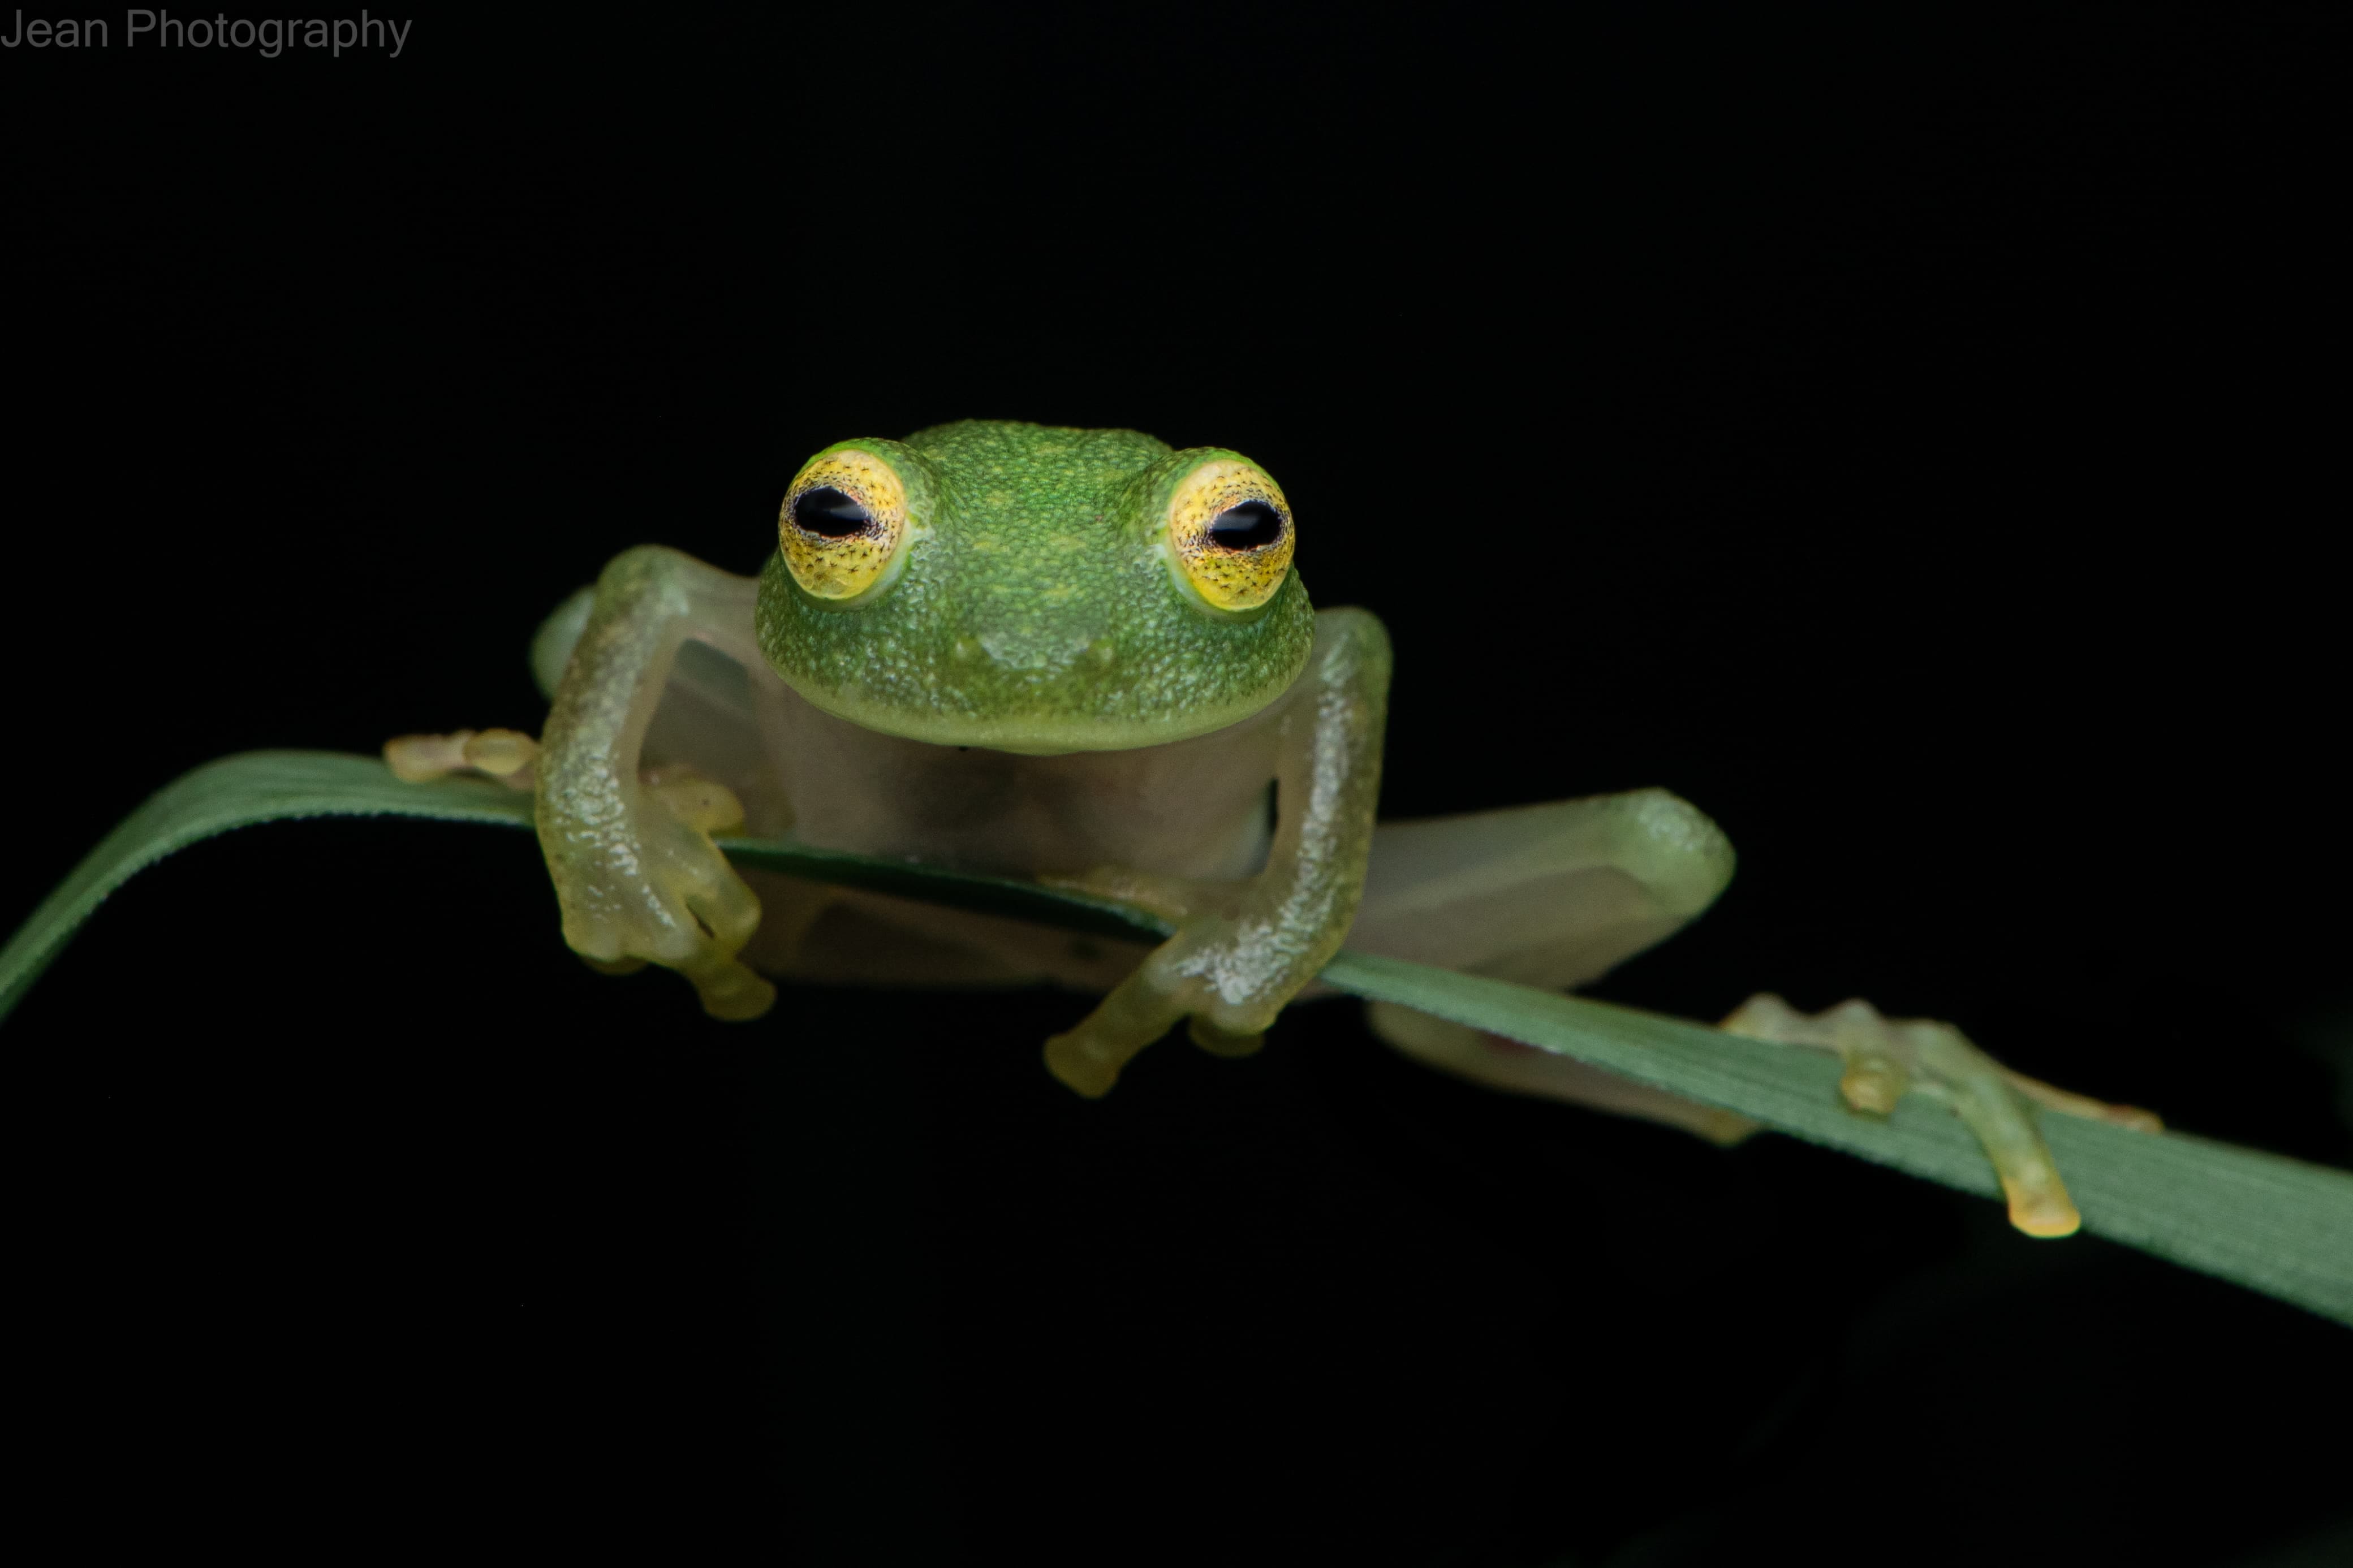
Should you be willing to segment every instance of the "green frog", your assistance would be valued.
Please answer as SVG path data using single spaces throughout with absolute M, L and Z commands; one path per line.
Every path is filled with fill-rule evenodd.
M 1423 820 L 1376 823 L 1391 646 L 1379 620 L 1361 608 L 1314 609 L 1293 561 L 1299 524 L 1274 478 L 1234 450 L 1171 447 L 1139 432 L 971 421 L 828 447 L 804 465 L 783 498 L 776 550 L 755 580 L 650 545 L 623 553 L 541 628 L 532 659 L 554 706 L 539 740 L 509 731 L 398 740 L 386 752 L 405 778 L 471 769 L 530 787 L 568 944 L 599 968 L 662 964 L 686 976 L 715 1017 L 757 1018 L 777 1000 L 769 975 L 819 982 L 944 987 L 1051 981 L 1102 998 L 1044 1047 L 1046 1068 L 1080 1095 L 1105 1094 L 1127 1061 L 1180 1023 L 1209 1052 L 1243 1056 L 1343 945 L 1553 989 L 1586 984 L 1701 913 L 1732 876 L 1733 848 L 1701 811 L 1658 789 Z M 1888 1019 L 1860 1001 L 1810 1016 L 1761 994 L 1724 1022 L 1732 1033 L 1839 1053 L 1850 1105 L 1884 1112 L 1909 1089 L 1947 1102 L 1987 1146 L 2021 1230 L 2063 1236 L 2079 1222 L 2033 1122 L 2032 1105 L 2141 1126 L 2154 1120 L 2010 1073 L 1944 1023 Z M 1175 929 L 1155 948 L 730 866 L 712 836 L 731 830 L 1081 889 L 1152 912 Z M 1755 1130 L 1746 1120 L 1439 1018 L 1376 1003 L 1371 1029 L 1411 1058 L 1486 1085 L 1646 1117 L 1726 1142 Z

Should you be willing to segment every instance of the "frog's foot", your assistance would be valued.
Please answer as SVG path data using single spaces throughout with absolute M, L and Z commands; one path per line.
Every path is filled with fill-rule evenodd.
M 557 878 L 568 941 L 591 967 L 613 975 L 634 973 L 650 961 L 678 968 L 696 985 L 707 1011 L 723 1019 L 757 1017 L 774 1002 L 774 987 L 733 958 L 758 923 L 758 904 L 721 858 L 709 835 L 740 825 L 744 813 L 731 791 L 681 765 L 648 770 L 640 778 L 641 795 L 658 818 L 656 837 L 670 852 L 646 858 L 646 862 L 672 873 L 669 893 L 645 889 L 662 918 L 638 921 L 634 942 L 625 912 L 648 901 L 629 900 L 625 888 L 605 888 L 583 896 L 580 879 Z M 515 790 L 534 790 L 540 743 L 521 731 L 493 729 L 396 737 L 383 748 L 386 764 L 403 782 L 422 783 L 462 773 L 488 776 Z M 626 877 L 591 876 L 589 883 L 620 883 Z M 576 908 L 584 902 L 600 905 L 594 912 Z M 605 844 L 608 861 L 617 845 Z M 626 848 L 617 858 L 633 859 Z
M 681 764 L 646 771 L 632 805 L 618 816 L 623 827 L 543 837 L 558 889 L 566 942 L 594 967 L 608 973 L 627 973 L 649 962 L 677 970 L 695 985 L 706 1013 L 724 1020 L 745 1020 L 764 1015 L 776 1000 L 776 988 L 737 958 L 761 922 L 759 900 L 728 864 L 710 836 L 741 825 L 744 809 L 732 791 Z
M 534 764 L 540 749 L 537 741 L 522 731 L 495 728 L 482 731 L 463 730 L 447 734 L 410 734 L 386 742 L 382 752 L 389 769 L 404 783 L 423 783 L 465 772 L 486 776 L 522 792 L 534 786 Z
M 1071 1030 L 1049 1037 L 1042 1053 L 1050 1073 L 1085 1099 L 1097 1099 L 1109 1092 L 1127 1062 L 1166 1032 L 1184 1012 L 1159 986 L 1139 982 L 1145 970 L 1140 969 L 1110 992 L 1100 1005 Z
M 2033 1105 L 2142 1131 L 2158 1131 L 2159 1121 L 2147 1110 L 2093 1100 L 2013 1073 L 1976 1047 L 1958 1029 L 1938 1021 L 1886 1019 L 1867 1003 L 1853 999 L 1814 1016 L 1800 1014 L 1777 996 L 1763 993 L 1744 1003 L 1719 1026 L 1737 1036 L 1834 1052 L 1842 1062 L 1841 1096 L 1856 1110 L 1884 1115 L 1908 1089 L 1947 1103 L 1984 1147 L 2006 1195 L 2012 1225 L 2031 1237 L 2062 1237 L 2077 1230 L 2081 1219 L 2034 1122 Z
M 1107 994 L 1102 1003 L 1073 1029 L 1050 1038 L 1043 1053 L 1050 1073 L 1087 1099 L 1108 1093 L 1126 1062 L 1166 1033 L 1181 1017 L 1189 1019 L 1188 1033 L 1197 1045 L 1219 1057 L 1243 1057 L 1259 1050 L 1263 1034 L 1290 994 L 1276 995 L 1279 985 L 1233 984 L 1248 963 L 1231 962 L 1238 952 L 1234 924 L 1219 918 L 1190 921 Z M 1219 994 L 1227 989 L 1240 993 L 1230 999 Z
M 1159 981 L 1137 978 L 1134 993 L 1123 997 L 1118 990 L 1081 1026 L 1049 1042 L 1047 1058 L 1050 1069 L 1069 1086 L 1092 1098 L 1107 1092 L 1124 1063 L 1159 1037 L 1187 1010 L 1171 998 L 1187 988 L 1167 980 L 1165 970 Z M 1146 911 L 1174 924 L 1229 923 L 1247 893 L 1247 884 L 1206 881 L 1107 866 L 1081 875 L 1039 877 L 1043 885 L 1107 899 Z M 1219 1057 L 1240 1058 L 1255 1054 L 1263 1044 L 1263 1027 L 1229 1026 L 1197 1012 L 1188 1021 L 1187 1035 L 1199 1048 Z M 1145 993 L 1166 993 L 1154 999 Z

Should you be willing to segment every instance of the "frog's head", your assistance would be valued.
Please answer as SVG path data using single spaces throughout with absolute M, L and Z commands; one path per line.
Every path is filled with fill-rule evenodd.
M 1169 742 L 1219 729 L 1257 711 L 1290 685 L 1308 658 L 1314 614 L 1292 561 L 1295 535 L 1288 504 L 1270 476 L 1239 454 L 1213 447 L 1180 451 L 1137 433 L 976 420 L 931 428 L 902 441 L 864 439 L 838 443 L 810 458 L 786 494 L 779 545 L 760 583 L 757 636 L 771 665 L 814 705 L 874 731 L 926 742 L 1037 753 L 1124 749 Z

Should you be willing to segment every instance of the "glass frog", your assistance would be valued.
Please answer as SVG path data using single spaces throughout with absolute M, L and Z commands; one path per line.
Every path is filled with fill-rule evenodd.
M 1732 847 L 1698 809 L 1657 789 L 1425 820 L 1375 823 L 1391 648 L 1379 621 L 1361 608 L 1314 609 L 1293 563 L 1295 518 L 1273 478 L 1230 449 L 1176 449 L 1138 432 L 976 421 L 828 447 L 806 463 L 784 497 L 777 549 L 755 581 L 656 546 L 627 552 L 541 628 L 532 659 L 554 706 L 538 742 L 512 730 L 402 738 L 386 748 L 396 773 L 416 780 L 470 769 L 530 789 L 569 945 L 600 968 L 672 967 L 719 1018 L 756 1018 L 776 1002 L 769 976 L 891 986 L 1051 982 L 1103 995 L 1090 1013 L 1043 1047 L 1048 1069 L 1082 1096 L 1108 1092 L 1124 1063 L 1179 1022 L 1209 1052 L 1245 1055 L 1342 945 L 1554 989 L 1587 983 L 1701 913 L 1731 877 Z M 1910 1087 L 1947 1102 L 1986 1145 L 2021 1230 L 2060 1236 L 2078 1223 L 2029 1106 L 2149 1126 L 2147 1113 L 2082 1099 L 2006 1070 L 1946 1024 L 1886 1019 L 1860 1001 L 1810 1017 L 1765 994 L 1725 1021 L 1731 1032 L 1838 1053 L 1850 1105 L 1884 1111 Z M 760 836 L 1081 889 L 1149 910 L 1176 927 L 1157 948 L 1076 936 L 1017 921 L 730 867 L 711 835 L 740 826 Z M 1483 1084 L 1653 1119 L 1725 1142 L 1755 1130 L 1739 1117 L 1389 1004 L 1371 1006 L 1373 1032 L 1414 1059 Z

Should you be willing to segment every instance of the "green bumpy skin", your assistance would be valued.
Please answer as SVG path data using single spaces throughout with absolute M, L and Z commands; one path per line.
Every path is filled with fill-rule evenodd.
M 1314 611 L 1295 567 L 1266 605 L 1242 614 L 1215 610 L 1173 581 L 1161 534 L 1168 501 L 1184 477 L 1205 462 L 1238 455 L 1208 447 L 1179 452 L 1136 431 L 1067 429 L 996 421 L 969 421 L 921 431 L 904 442 L 876 439 L 839 443 L 889 461 L 906 488 L 909 539 L 904 566 L 886 587 L 859 601 L 824 601 L 801 589 L 776 553 L 760 580 L 756 638 L 770 665 L 808 701 L 863 727 L 908 739 L 1030 753 L 1124 750 L 1166 743 L 1219 730 L 1261 710 L 1300 675 L 1314 637 Z

